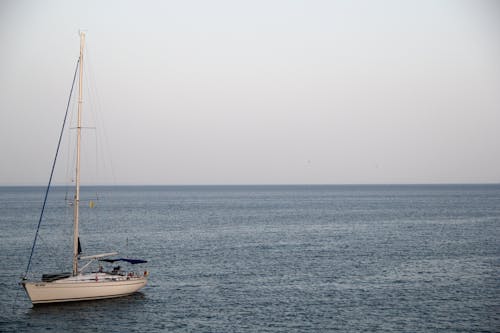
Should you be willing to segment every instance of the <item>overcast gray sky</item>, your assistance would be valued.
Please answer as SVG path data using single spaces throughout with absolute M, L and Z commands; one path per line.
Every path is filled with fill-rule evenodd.
M 425 0 L 411 1 L 322 1 L 316 0 L 186 1 L 38 1 L 0 0 L 0 185 L 43 184 L 47 181 L 78 53 L 80 28 L 87 30 L 88 80 L 94 87 L 85 102 L 85 111 L 95 106 L 105 129 L 104 156 L 112 161 L 113 182 L 117 184 L 220 184 L 459 183 L 500 182 L 500 6 L 498 1 Z

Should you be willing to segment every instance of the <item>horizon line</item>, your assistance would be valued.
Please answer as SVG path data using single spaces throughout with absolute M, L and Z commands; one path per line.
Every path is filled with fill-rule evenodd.
M 250 187 L 255 186 L 420 186 L 443 185 L 500 185 L 500 182 L 491 181 L 493 182 L 441 182 L 395 183 L 397 182 L 391 183 L 250 183 L 228 184 L 221 183 L 203 184 L 139 184 L 141 183 L 133 184 L 93 184 L 81 185 L 81 187 L 231 187 L 246 186 Z M 0 187 L 4 188 L 9 187 L 47 187 L 47 185 L 41 184 L 0 184 Z M 72 188 L 74 185 L 56 184 L 49 187 L 68 187 Z

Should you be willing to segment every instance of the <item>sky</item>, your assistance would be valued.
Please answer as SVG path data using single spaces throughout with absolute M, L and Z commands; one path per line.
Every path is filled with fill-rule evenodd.
M 169 1 L 44 1 L 0 0 L 0 185 L 42 185 L 47 182 L 79 52 L 79 30 L 86 31 L 85 82 L 93 88 L 84 88 L 84 124 L 98 129 L 85 131 L 87 146 L 100 144 L 92 161 L 106 169 L 106 179 L 88 176 L 90 183 L 167 185 L 248 184 L 341 184 L 500 183 L 500 2 L 492 0 L 344 1 L 337 0 Z M 88 163 L 81 169 L 83 178 Z

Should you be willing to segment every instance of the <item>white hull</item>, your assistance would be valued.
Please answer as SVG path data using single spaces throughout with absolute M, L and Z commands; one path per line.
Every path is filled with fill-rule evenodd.
M 66 278 L 51 282 L 24 282 L 22 283 L 30 299 L 33 304 L 79 301 L 119 297 L 129 295 L 137 291 L 146 285 L 147 281 L 147 277 L 128 277 L 103 273 L 93 273 Z

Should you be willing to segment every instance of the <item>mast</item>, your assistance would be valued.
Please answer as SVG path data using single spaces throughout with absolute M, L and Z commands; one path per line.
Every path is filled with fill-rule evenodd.
M 83 53 L 85 42 L 85 33 L 80 31 L 80 47 L 79 70 L 79 86 L 78 105 L 77 128 L 77 143 L 76 166 L 76 181 L 75 186 L 74 209 L 74 220 L 73 243 L 73 264 L 72 273 L 74 277 L 78 274 L 78 262 L 79 224 L 79 213 L 80 191 L 80 161 L 81 139 L 81 118 L 83 99 L 82 101 L 83 81 Z

